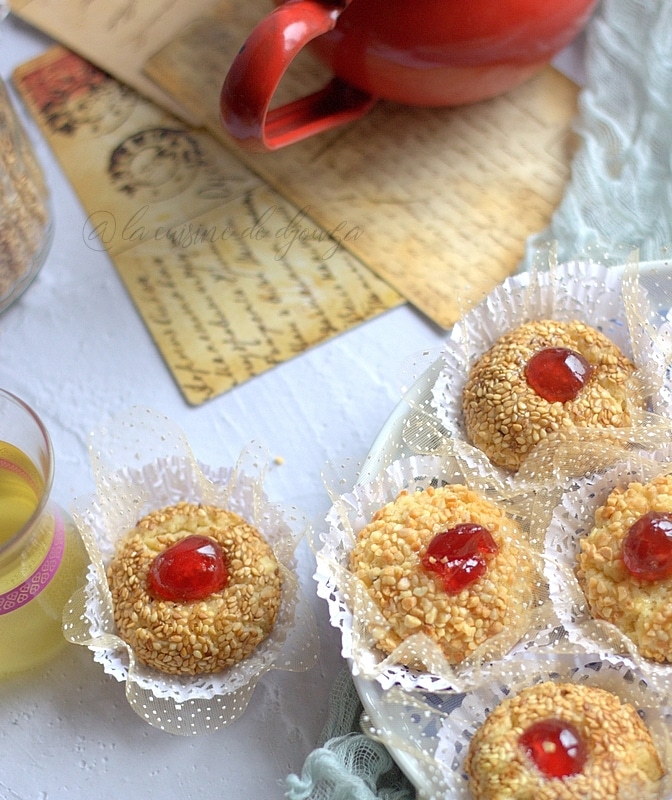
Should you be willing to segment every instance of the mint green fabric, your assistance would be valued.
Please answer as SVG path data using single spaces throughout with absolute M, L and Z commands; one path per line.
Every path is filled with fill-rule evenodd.
M 363 707 L 348 669 L 344 669 L 337 679 L 332 689 L 328 716 L 319 745 L 306 759 L 301 776 L 291 775 L 287 778 L 287 790 L 285 796 L 289 800 L 413 800 L 415 793 L 413 787 L 397 766 L 383 745 L 372 740 L 361 732 L 359 722 Z
M 605 260 L 638 247 L 641 261 L 672 258 L 672 0 L 602 0 L 587 29 L 585 57 L 586 81 L 579 99 L 579 112 L 575 126 L 581 142 L 572 162 L 572 171 L 564 196 L 547 229 L 529 237 L 521 269 L 531 268 L 538 253 L 554 242 L 560 262 L 596 252 Z M 416 794 L 382 747 L 357 731 L 360 707 L 353 682 L 346 672 L 333 687 L 332 705 L 322 745 L 308 756 L 301 775 L 287 778 L 289 800 L 412 800 Z
M 672 254 L 672 0 L 603 0 L 586 30 L 585 85 L 579 97 L 579 111 L 575 126 L 581 143 L 573 159 L 570 180 L 548 229 L 528 239 L 524 267 L 529 267 L 543 242 L 556 242 L 560 261 L 569 260 L 588 252 L 608 255 L 638 248 L 641 261 L 668 259 Z

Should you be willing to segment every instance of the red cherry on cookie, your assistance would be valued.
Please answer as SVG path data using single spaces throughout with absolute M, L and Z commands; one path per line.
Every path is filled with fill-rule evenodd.
M 152 562 L 147 578 L 147 588 L 150 594 L 157 599 L 180 602 L 201 600 L 224 588 L 228 580 L 228 573 L 222 548 L 214 539 L 200 535 L 190 535 L 180 540 L 157 555 Z
M 622 553 L 623 562 L 628 572 L 634 577 L 647 581 L 653 581 L 672 577 L 672 513 L 651 511 L 639 518 L 629 529 L 623 542 Z
M 587 749 L 577 729 L 572 724 L 553 718 L 537 721 L 524 730 L 519 739 L 519 743 L 536 766 L 546 778 L 563 778 L 581 772 L 587 758 Z
M 451 594 L 457 593 L 483 575 L 487 568 L 486 555 L 496 553 L 498 549 L 497 545 L 489 531 L 476 523 L 463 523 L 434 536 L 421 560 L 424 568 L 435 573 L 440 577 L 445 591 Z
M 531 357 L 525 368 L 525 377 L 530 387 L 541 397 L 549 402 L 565 402 L 575 399 L 592 374 L 593 369 L 587 360 L 579 353 L 567 348 L 559 347 L 549 347 L 541 350 Z

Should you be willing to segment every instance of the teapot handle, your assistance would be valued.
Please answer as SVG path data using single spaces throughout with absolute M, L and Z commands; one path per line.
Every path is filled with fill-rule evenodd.
M 271 110 L 270 104 L 280 81 L 296 55 L 313 39 L 333 29 L 341 13 L 352 0 L 345 0 L 339 5 L 330 5 L 319 0 L 288 0 L 277 7 L 258 23 L 232 62 L 220 92 L 220 113 L 224 128 L 245 149 L 259 152 L 276 150 L 361 117 L 371 109 L 377 98 L 334 77 L 319 91 Z

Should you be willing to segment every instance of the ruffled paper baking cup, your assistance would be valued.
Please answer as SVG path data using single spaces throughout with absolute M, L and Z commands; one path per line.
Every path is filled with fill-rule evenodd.
M 545 524 L 539 520 L 533 527 L 530 522 L 538 512 L 537 495 L 511 492 L 507 483 L 486 482 L 477 470 L 471 470 L 457 456 L 420 456 L 397 460 L 368 482 L 356 485 L 351 492 L 334 496 L 324 529 L 313 533 L 313 545 L 316 552 L 317 570 L 315 574 L 318 595 L 327 601 L 332 625 L 341 632 L 343 656 L 351 661 L 353 674 L 377 681 L 385 689 L 395 684 L 407 689 L 462 691 L 480 682 L 482 665 L 495 658 L 502 658 L 533 642 L 547 626 L 546 588 L 541 576 L 539 556 L 543 542 L 529 538 L 529 529 L 545 530 Z M 501 508 L 520 525 L 525 541 L 520 560 L 521 576 L 528 565 L 531 576 L 520 604 L 520 614 L 499 633 L 489 638 L 459 664 L 451 664 L 437 643 L 424 632 L 412 633 L 387 655 L 375 644 L 390 626 L 364 584 L 349 568 L 350 553 L 362 528 L 370 522 L 376 512 L 404 491 L 411 495 L 417 491 L 444 484 L 463 484 Z
M 548 530 L 544 556 L 544 572 L 548 580 L 550 597 L 553 608 L 570 641 L 579 648 L 595 653 L 604 660 L 625 659 L 636 665 L 652 686 L 664 693 L 672 692 L 672 663 L 660 663 L 644 656 L 635 641 L 613 623 L 594 618 L 577 575 L 578 558 L 581 538 L 587 535 L 595 525 L 595 513 L 614 489 L 624 489 L 631 483 L 647 484 L 656 477 L 672 473 L 672 447 L 668 446 L 652 454 L 635 454 L 605 472 L 581 480 L 574 490 L 564 493 L 552 516 Z M 664 579 L 658 584 L 662 591 L 669 585 L 670 602 L 659 603 L 664 618 L 672 599 L 672 579 Z M 662 630 L 660 636 L 672 636 L 672 630 Z
M 431 408 L 446 437 L 460 443 L 467 455 L 474 449 L 465 430 L 462 396 L 469 372 L 477 361 L 505 333 L 533 320 L 581 321 L 600 331 L 634 362 L 637 370 L 626 391 L 631 400 L 632 422 L 627 428 L 577 428 L 551 434 L 533 449 L 519 471 L 517 478 L 551 484 L 580 475 L 589 467 L 608 465 L 631 447 L 655 447 L 661 436 L 669 437 L 670 390 L 666 388 L 667 366 L 670 362 L 672 337 L 664 329 L 661 307 L 672 283 L 672 272 L 662 266 L 650 267 L 633 263 L 616 269 L 587 261 L 555 265 L 544 271 L 534 270 L 508 278 L 454 326 L 446 342 L 439 371 L 432 390 Z M 646 411 L 640 411 L 635 400 L 646 399 Z M 490 471 L 502 474 L 503 468 L 490 464 Z M 657 292 L 660 286 L 668 286 L 667 293 Z
M 554 653 L 541 657 L 534 655 L 522 655 L 502 665 L 497 680 L 479 687 L 460 698 L 451 695 L 406 693 L 394 688 L 384 694 L 380 702 L 382 723 L 365 727 L 367 733 L 413 763 L 421 764 L 435 798 L 444 797 L 454 800 L 473 800 L 465 767 L 465 763 L 471 740 L 490 714 L 501 702 L 526 688 L 546 681 L 578 683 L 608 691 L 635 708 L 648 730 L 665 774 L 658 784 L 656 798 L 669 798 L 672 790 L 672 719 L 664 698 L 645 682 L 640 674 L 627 663 L 605 663 L 588 653 L 572 654 Z M 634 797 L 624 794 L 618 800 L 641 800 L 641 796 Z
M 97 488 L 95 495 L 74 501 L 72 513 L 91 558 L 87 584 L 72 597 L 64 613 L 64 634 L 71 642 L 88 647 L 108 675 L 125 684 L 126 696 L 133 710 L 148 723 L 169 733 L 184 735 L 208 733 L 233 722 L 245 711 L 260 676 L 272 669 L 303 671 L 313 666 L 317 656 L 317 630 L 312 611 L 301 591 L 295 571 L 294 555 L 299 536 L 294 529 L 304 522 L 297 515 L 269 502 L 263 490 L 263 475 L 266 463 L 264 449 L 250 444 L 233 467 L 210 467 L 197 462 L 182 431 L 168 419 L 148 409 L 134 408 L 91 434 L 89 447 Z M 282 577 L 281 603 L 272 632 L 244 661 L 220 672 L 196 676 L 173 676 L 139 663 L 132 650 L 117 634 L 106 568 L 115 551 L 115 543 L 147 513 L 185 500 L 224 508 L 239 515 L 259 531 L 271 547 L 279 563 Z
M 597 663 L 588 654 L 539 660 L 532 658 L 526 661 L 521 659 L 502 675 L 502 681 L 480 689 L 466 697 L 460 707 L 445 717 L 439 730 L 436 757 L 442 766 L 450 789 L 448 796 L 457 800 L 470 797 L 464 769 L 464 763 L 471 737 L 493 709 L 506 698 L 527 687 L 546 681 L 579 683 L 609 691 L 634 706 L 649 731 L 665 774 L 660 783 L 658 797 L 668 797 L 670 789 L 670 769 L 672 765 L 672 747 L 670 721 L 661 697 L 641 680 L 628 664 L 608 663 Z

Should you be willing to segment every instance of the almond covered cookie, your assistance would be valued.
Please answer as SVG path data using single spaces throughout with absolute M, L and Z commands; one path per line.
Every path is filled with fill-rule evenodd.
M 502 701 L 489 715 L 471 740 L 465 763 L 471 795 L 476 800 L 646 800 L 657 797 L 663 770 L 650 733 L 634 707 L 607 690 L 589 685 L 548 681 L 527 688 Z
M 169 674 L 197 675 L 217 672 L 245 660 L 272 631 L 281 601 L 281 578 L 280 567 L 271 548 L 260 533 L 237 514 L 221 508 L 184 502 L 146 514 L 120 541 L 107 572 L 118 633 L 131 648 L 139 662 Z
M 635 366 L 618 347 L 599 331 L 580 321 L 565 322 L 540 320 L 527 323 L 503 335 L 472 367 L 462 393 L 462 405 L 467 436 L 472 443 L 486 454 L 494 464 L 515 471 L 538 444 L 551 434 L 561 434 L 564 429 L 579 427 L 620 428 L 631 425 L 631 413 L 626 386 L 635 371 Z
M 662 475 L 647 483 L 633 482 L 623 488 L 615 488 L 596 512 L 594 527 L 581 540 L 576 574 L 593 616 L 614 624 L 634 642 L 643 656 L 657 662 L 672 662 L 672 475 Z
M 508 650 L 528 624 L 534 603 L 536 575 L 529 547 L 520 526 L 502 510 L 476 492 L 460 483 L 410 493 L 401 492 L 396 499 L 377 511 L 370 522 L 359 533 L 350 557 L 350 570 L 362 584 L 387 624 L 371 626 L 377 648 L 388 654 L 412 634 L 422 632 L 438 644 L 450 664 L 460 664 L 493 637 L 499 637 L 498 651 Z

